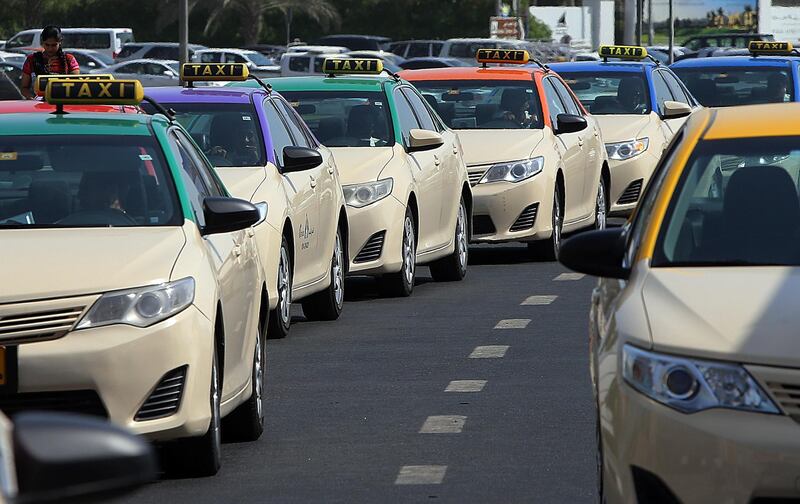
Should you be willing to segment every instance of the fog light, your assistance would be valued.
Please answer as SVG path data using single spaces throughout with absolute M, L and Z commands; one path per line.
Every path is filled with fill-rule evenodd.
M 674 399 L 687 399 L 693 396 L 697 390 L 698 384 L 692 373 L 684 367 L 676 367 L 668 371 L 665 377 L 665 384 L 668 392 Z

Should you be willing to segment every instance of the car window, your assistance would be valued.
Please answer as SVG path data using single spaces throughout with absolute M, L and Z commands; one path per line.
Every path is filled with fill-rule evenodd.
M 310 133 L 302 122 L 302 121 L 294 110 L 282 100 L 273 100 L 283 114 L 292 135 L 295 141 L 295 144 L 299 146 L 312 148 L 316 147 L 312 141 Z
M 643 74 L 639 72 L 593 72 L 559 72 L 559 74 L 577 96 L 585 108 L 593 114 L 629 114 L 644 115 L 650 113 L 649 94 Z
M 322 71 L 322 67 L 326 58 L 318 56 L 314 58 L 313 71 L 313 73 L 323 73 Z
M 203 207 L 203 203 L 206 197 L 212 196 L 211 190 L 206 183 L 196 162 L 186 149 L 179 142 L 174 133 L 169 136 L 169 143 L 174 155 L 177 160 L 179 165 L 181 178 L 192 208 L 196 223 L 201 227 L 205 226 L 205 221 Z
M 431 56 L 439 56 L 441 52 L 443 46 L 443 42 L 433 42 L 435 43 L 431 43 Z
M 789 69 L 782 67 L 726 67 L 707 68 L 675 68 L 674 72 L 686 86 L 694 97 L 704 106 L 717 107 L 756 104 L 789 102 L 794 100 L 794 81 Z
M 158 76 L 165 75 L 165 73 L 171 69 L 161 64 L 155 63 L 146 63 L 144 66 L 144 73 L 148 75 Z
M 241 55 L 240 54 L 232 53 L 226 53 L 226 62 L 231 63 L 231 62 L 236 63 L 245 63 L 245 64 L 249 63 L 249 60 L 248 60 Z
M 582 115 L 582 114 L 576 103 L 564 84 L 559 80 L 555 78 L 549 78 L 546 80 L 550 80 L 552 85 L 553 85 L 566 108 L 567 113 L 575 115 Z
M 101 49 L 107 49 L 111 48 L 112 34 L 109 32 L 62 32 L 63 40 L 62 44 L 64 48 Z
M 430 44 L 426 43 L 410 43 L 407 58 L 420 57 L 426 57 L 430 56 Z
M 410 104 L 407 99 L 403 94 L 399 88 L 394 93 L 394 101 L 396 112 L 401 129 L 401 133 L 405 146 L 410 146 L 410 131 L 421 127 L 416 117 Z
M 560 114 L 567 113 L 566 109 L 550 79 L 544 79 L 544 89 L 545 95 L 548 105 L 550 119 L 552 127 L 555 128 L 557 124 L 557 115 Z
M 200 63 L 222 63 L 222 52 L 207 52 L 200 54 Z
M 659 113 L 663 114 L 664 110 L 664 102 L 670 100 L 674 100 L 669 88 L 661 72 L 655 71 L 652 75 L 653 82 L 655 90 L 655 95 Z
M 406 49 L 408 48 L 409 44 L 405 43 L 394 43 L 396 44 L 391 44 L 390 48 L 391 52 L 400 56 L 405 56 Z
M 289 70 L 296 72 L 304 72 L 308 73 L 310 69 L 311 58 L 306 56 L 299 57 L 290 57 L 289 62 Z
M 8 49 L 30 46 L 33 44 L 34 36 L 33 32 L 28 34 L 22 34 L 15 37 L 6 42 L 5 48 Z
M 687 95 L 683 88 L 676 77 L 668 71 L 661 71 L 662 75 L 666 81 L 669 88 L 672 94 L 676 101 L 682 102 L 691 105 L 693 105 L 692 101 Z
M 290 134 L 289 130 L 280 115 L 274 104 L 271 100 L 266 100 L 264 104 L 264 109 L 271 134 L 275 158 L 279 166 L 283 167 L 283 148 L 294 145 L 294 141 Z
M 179 60 L 179 52 L 178 47 L 164 46 L 155 46 L 146 52 L 146 54 L 142 57 L 150 59 L 175 60 Z
M 122 65 L 116 69 L 115 73 L 128 74 L 137 74 L 144 73 L 144 65 L 140 63 L 132 63 L 130 64 Z
M 190 156 L 197 167 L 205 185 L 208 188 L 210 196 L 221 197 L 226 196 L 227 192 L 213 171 L 213 168 L 207 164 L 206 160 L 197 151 L 191 140 L 181 130 L 175 130 L 174 132 L 182 149 Z
M 436 131 L 438 130 L 430 113 L 418 94 L 409 88 L 403 88 L 402 92 L 408 100 L 420 125 L 421 129 Z
M 117 57 L 121 59 L 127 58 L 142 48 L 142 46 L 137 44 L 125 44 L 122 48 Z

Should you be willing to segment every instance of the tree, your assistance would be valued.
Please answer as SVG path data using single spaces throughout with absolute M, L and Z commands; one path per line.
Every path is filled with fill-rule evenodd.
M 529 25 L 528 38 L 537 40 L 552 41 L 552 30 L 547 24 L 534 16 L 529 16 Z

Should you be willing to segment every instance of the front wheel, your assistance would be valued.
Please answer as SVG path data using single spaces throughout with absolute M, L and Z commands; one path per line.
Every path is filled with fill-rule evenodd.
M 552 233 L 549 239 L 538 241 L 528 243 L 528 248 L 535 258 L 550 261 L 557 259 L 560 248 L 563 223 L 563 215 L 561 206 L 562 197 L 560 189 L 557 185 L 554 190 L 553 198 L 552 221 Z
M 596 200 L 595 219 L 595 229 L 602 230 L 607 227 L 607 212 L 608 212 L 606 184 L 605 180 L 601 176 Z
M 396 273 L 386 274 L 379 280 L 381 292 L 386 296 L 397 297 L 406 297 L 411 295 L 414 286 L 416 267 L 416 237 L 413 216 L 408 208 L 405 214 L 401 249 L 402 259 L 401 271 Z
M 337 230 L 330 268 L 330 276 L 331 280 L 328 288 L 305 299 L 301 302 L 305 316 L 310 320 L 334 320 L 338 319 L 343 309 L 344 297 L 345 258 L 341 229 Z
M 252 391 L 250 398 L 239 406 L 223 420 L 223 430 L 226 441 L 254 441 L 260 438 L 264 429 L 265 416 L 263 408 L 263 393 L 264 389 L 266 356 L 264 337 L 265 328 L 261 322 L 256 339 L 251 373 Z
M 459 206 L 456 223 L 454 237 L 454 242 L 455 246 L 453 254 L 443 258 L 429 265 L 433 279 L 437 281 L 461 281 L 465 276 L 467 271 L 468 257 L 468 223 L 466 206 L 462 197 Z
M 291 324 L 292 282 L 292 266 L 290 256 L 290 251 L 287 240 L 283 237 L 281 243 L 277 276 L 277 285 L 278 303 L 275 309 L 270 312 L 268 334 L 269 338 L 278 339 L 286 337 L 288 335 Z

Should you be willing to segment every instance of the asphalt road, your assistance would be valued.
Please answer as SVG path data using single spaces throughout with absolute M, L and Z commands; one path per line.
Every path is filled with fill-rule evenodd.
M 159 503 L 422 502 L 493 503 L 537 502 L 570 503 L 595 502 L 594 414 L 589 376 L 586 328 L 590 293 L 594 282 L 591 278 L 557 277 L 566 271 L 559 264 L 528 262 L 525 248 L 513 246 L 472 248 L 467 279 L 458 283 L 435 283 L 421 267 L 413 296 L 406 299 L 381 299 L 371 279 L 352 279 L 347 284 L 347 303 L 341 320 L 333 323 L 305 323 L 300 311 L 288 339 L 268 341 L 266 434 L 256 443 L 223 444 L 223 466 L 216 478 L 163 480 L 146 487 L 125 502 Z M 510 328 L 495 328 L 501 321 Z M 448 388 L 475 392 L 444 391 Z

